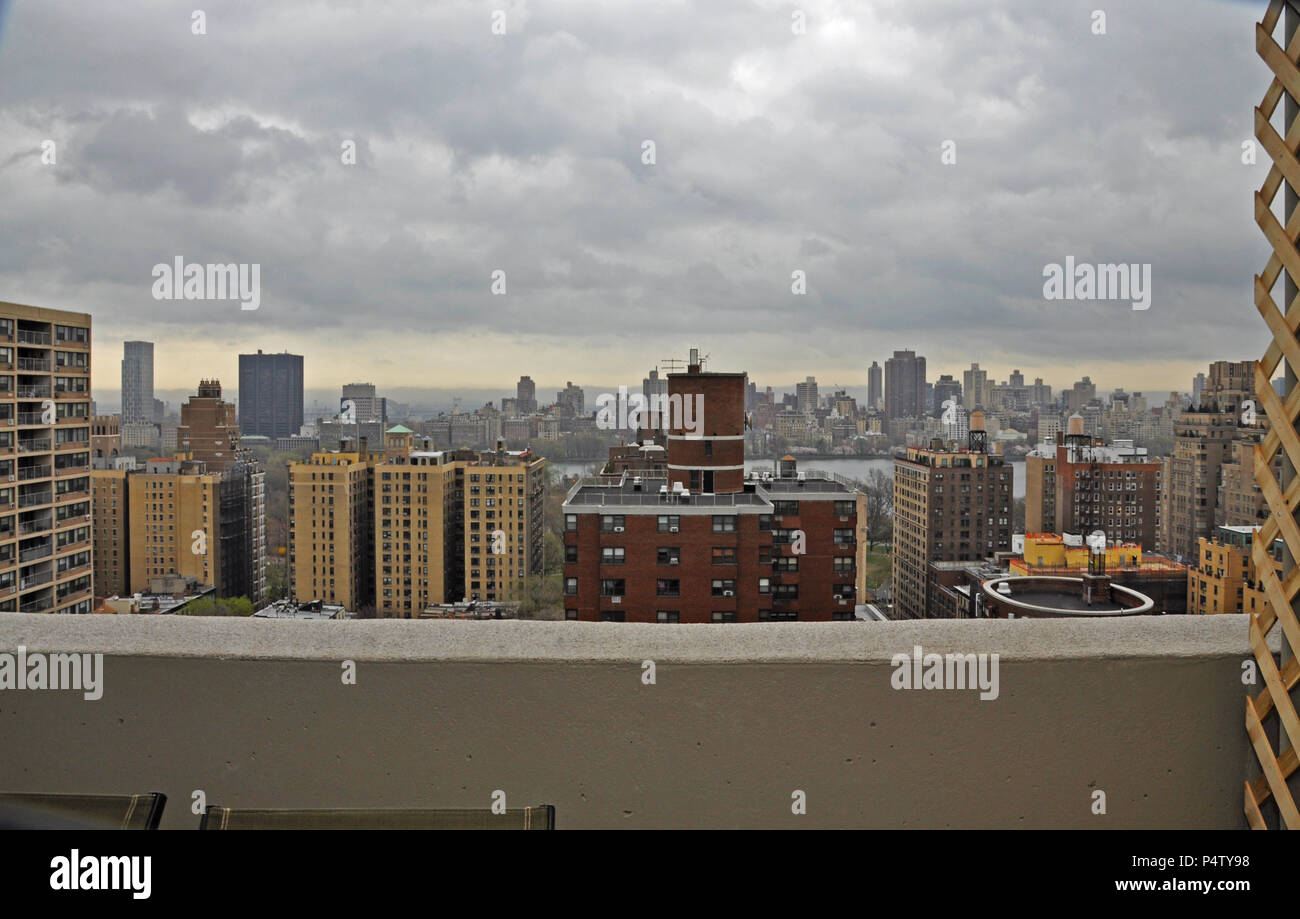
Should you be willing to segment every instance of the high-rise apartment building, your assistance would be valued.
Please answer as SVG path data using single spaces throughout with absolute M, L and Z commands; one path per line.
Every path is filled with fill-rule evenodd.
M 520 376 L 516 389 L 517 412 L 521 415 L 527 415 L 535 413 L 538 407 L 536 397 L 536 386 L 531 376 Z
M 124 468 L 112 468 L 103 460 L 95 460 L 100 464 L 91 470 L 94 574 L 94 589 L 96 600 L 112 596 L 124 596 L 130 594 L 130 520 L 127 481 L 128 471 Z
M 90 373 L 91 319 L 89 315 L 0 302 L 0 611 L 87 613 L 93 609 L 91 547 L 90 426 L 91 408 Z
M 277 438 L 297 435 L 303 426 L 303 356 L 286 353 L 265 354 L 259 349 L 255 354 L 239 354 L 238 421 L 242 434 Z
M 414 617 L 432 604 L 462 600 L 507 601 L 521 598 L 525 577 L 542 573 L 544 460 L 526 451 L 507 451 L 503 447 L 494 452 L 415 450 L 396 451 L 374 469 L 376 607 L 381 616 Z
M 951 399 L 953 409 L 964 406 L 963 395 L 963 384 L 957 381 L 952 375 L 944 374 L 934 383 L 934 400 L 933 411 L 936 417 L 944 418 L 945 404 Z M 950 422 L 955 420 L 955 412 L 950 418 Z
M 562 417 L 567 418 L 581 417 L 585 412 L 585 395 L 582 388 L 568 381 L 564 390 L 557 391 L 556 402 Z
M 1163 551 L 1180 560 L 1192 559 L 1197 555 L 1199 538 L 1213 536 L 1216 520 L 1221 468 L 1230 457 L 1233 442 L 1238 436 L 1236 408 L 1221 412 L 1212 401 L 1206 401 L 1203 394 L 1203 408 L 1183 412 L 1174 423 L 1174 447 L 1172 455 L 1166 458 L 1163 497 L 1165 507 L 1162 516 L 1165 532 Z
M 924 618 L 929 615 L 929 563 L 936 561 L 977 561 L 1011 548 L 1012 496 L 1012 471 L 1000 455 L 988 453 L 982 412 L 971 413 L 967 446 L 959 450 L 936 441 L 930 448 L 909 447 L 906 457 L 894 460 L 894 533 L 892 579 L 896 618 Z
M 370 383 L 351 383 L 343 385 L 340 406 L 340 416 L 347 424 L 383 421 L 382 403 L 376 394 L 376 387 Z
M 873 411 L 881 409 L 883 405 L 883 369 L 878 362 L 873 361 L 868 371 L 868 387 L 867 408 Z
M 124 346 L 124 355 L 121 365 L 121 418 L 124 423 L 143 422 L 152 423 L 156 420 L 154 402 L 154 343 L 145 341 L 125 341 Z
M 290 465 L 291 579 L 296 599 L 335 602 L 357 611 L 371 606 L 380 617 L 415 618 L 431 605 L 466 600 L 505 601 L 521 598 L 525 577 L 542 574 L 544 460 L 526 451 L 433 450 L 416 448 L 412 431 L 396 425 L 386 433 L 384 452 L 349 451 L 316 453 L 309 462 Z
M 805 381 L 796 384 L 797 410 L 801 412 L 815 412 L 819 406 L 818 386 L 814 377 L 808 376 Z
M 220 381 L 215 380 L 201 380 L 196 395 L 190 397 L 181 409 L 181 422 L 177 429 L 177 444 L 164 446 L 169 451 L 180 450 L 194 460 L 203 463 L 208 472 L 218 472 L 235 465 L 243 464 L 250 461 L 242 447 L 236 405 L 223 401 Z
M 1026 533 L 1089 534 L 1099 530 L 1105 533 L 1109 545 L 1134 544 L 1152 552 L 1158 546 L 1160 530 L 1162 463 L 1128 441 L 1117 441 L 1107 446 L 1083 432 L 1082 419 L 1076 415 L 1069 420 L 1068 433 L 1040 446 L 1026 456 Z
M 258 605 L 263 600 L 265 585 L 265 514 L 263 473 L 243 462 L 210 472 L 203 463 L 179 454 L 175 459 L 151 459 L 142 470 L 128 472 L 124 478 L 130 535 L 125 548 L 125 564 L 130 575 L 124 591 L 141 591 L 152 577 L 176 575 L 194 577 L 202 584 L 214 586 L 221 597 L 246 597 Z
M 987 371 L 980 368 L 978 363 L 972 363 L 971 367 L 963 373 L 962 387 L 963 397 L 963 404 L 968 411 L 973 411 L 977 409 L 986 410 L 992 407 L 985 402 L 989 392 L 989 384 Z
M 322 600 L 343 605 L 349 611 L 358 612 L 375 605 L 374 464 L 383 459 L 356 451 L 314 453 L 308 462 L 290 464 L 288 474 L 290 536 L 288 554 L 291 597 L 305 601 Z
M 889 418 L 918 418 L 928 413 L 926 395 L 926 359 L 909 350 L 895 352 L 885 363 L 884 372 L 886 412 Z
M 704 372 L 694 356 L 685 373 L 670 373 L 666 476 L 624 473 L 580 482 L 565 500 L 565 617 L 586 621 L 673 622 L 690 623 L 852 619 L 858 589 L 857 534 L 861 496 L 851 484 L 832 475 L 798 471 L 793 456 L 781 460 L 774 474 L 746 476 L 744 466 L 744 373 Z M 704 419 L 696 431 L 686 424 L 686 405 L 694 406 L 693 417 Z

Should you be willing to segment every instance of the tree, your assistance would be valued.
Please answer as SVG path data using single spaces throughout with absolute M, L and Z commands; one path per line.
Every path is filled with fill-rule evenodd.
M 860 483 L 865 497 L 865 518 L 863 525 L 869 549 L 874 549 L 877 544 L 891 544 L 893 525 L 893 481 L 891 475 L 880 469 L 872 469 L 865 480 Z
M 525 577 L 518 613 L 521 619 L 551 618 L 540 614 L 562 610 L 563 606 L 562 593 L 562 579 L 559 575 L 537 576 Z

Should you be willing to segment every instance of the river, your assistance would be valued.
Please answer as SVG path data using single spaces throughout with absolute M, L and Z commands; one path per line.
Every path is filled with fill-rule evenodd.
M 836 458 L 800 461 L 799 467 L 810 470 L 822 470 L 835 473 L 848 478 L 864 480 L 873 469 L 879 469 L 892 476 L 893 460 L 882 458 Z M 560 462 L 551 464 L 557 467 L 567 476 L 588 474 L 598 464 L 594 462 Z M 1011 462 L 1013 473 L 1013 498 L 1025 497 L 1025 462 Z M 769 459 L 746 460 L 746 469 L 768 471 L 773 469 L 773 461 Z

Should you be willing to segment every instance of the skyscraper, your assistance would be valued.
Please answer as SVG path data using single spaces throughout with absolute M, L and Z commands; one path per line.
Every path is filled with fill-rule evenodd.
M 808 376 L 805 382 L 796 384 L 796 393 L 799 412 L 812 412 L 817 410 L 819 400 L 817 383 L 814 377 Z
M 265 354 L 259 349 L 256 354 L 239 354 L 238 421 L 242 434 L 265 436 L 270 438 L 287 437 L 298 434 L 303 424 L 303 356 L 286 353 Z
M 890 418 L 919 417 L 927 414 L 926 397 L 926 358 L 917 356 L 914 351 L 894 351 L 893 356 L 887 360 L 884 369 L 886 412 Z
M 536 392 L 536 386 L 531 376 L 521 376 L 517 384 L 517 410 L 520 415 L 527 415 L 535 413 L 537 409 Z
M 874 411 L 881 408 L 883 396 L 883 370 L 878 362 L 874 361 L 868 371 L 868 389 L 867 408 Z
M 990 408 L 985 403 L 988 386 L 988 375 L 986 370 L 982 370 L 977 363 L 972 363 L 971 368 L 963 372 L 963 404 L 968 411 Z
M 154 403 L 154 343 L 145 341 L 125 341 L 124 346 L 124 355 L 121 365 L 121 421 L 127 423 L 156 421 Z

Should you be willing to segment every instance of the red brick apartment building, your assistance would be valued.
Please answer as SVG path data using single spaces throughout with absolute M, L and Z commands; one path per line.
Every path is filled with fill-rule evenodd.
M 620 477 L 579 481 L 565 498 L 565 604 L 567 618 L 591 621 L 711 623 L 780 620 L 824 621 L 855 618 L 859 492 L 846 480 L 827 474 L 800 471 L 788 456 L 773 473 L 746 475 L 744 468 L 744 374 L 704 372 L 693 362 L 685 373 L 669 374 L 669 395 L 703 408 L 698 425 L 687 427 L 679 416 L 669 418 L 666 476 L 637 476 L 625 471 Z

